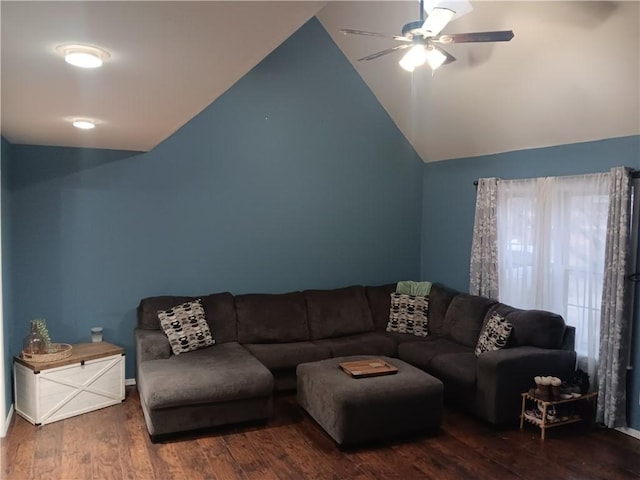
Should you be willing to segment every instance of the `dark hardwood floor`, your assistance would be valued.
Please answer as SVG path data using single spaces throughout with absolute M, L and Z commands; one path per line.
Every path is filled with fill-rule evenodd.
M 127 400 L 122 404 L 37 428 L 15 414 L 7 436 L 1 442 L 1 474 L 3 479 L 52 479 L 57 480 L 84 479 L 261 479 L 299 480 L 304 479 L 457 479 L 640 479 L 640 441 L 607 428 L 589 430 L 579 424 L 550 429 L 543 443 L 535 427 L 496 429 L 454 410 L 446 409 L 442 429 L 437 434 L 345 451 L 341 451 L 316 423 L 298 407 L 292 394 L 275 398 L 273 419 L 266 424 L 221 429 L 171 439 L 152 445 L 147 434 L 135 387 L 127 387 Z

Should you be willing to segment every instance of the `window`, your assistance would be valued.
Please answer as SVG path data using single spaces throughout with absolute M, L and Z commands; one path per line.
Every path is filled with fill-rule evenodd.
M 594 378 L 598 358 L 599 332 L 610 183 L 608 173 L 592 175 L 501 181 L 498 191 L 497 230 L 500 301 L 521 308 L 532 308 L 548 310 L 561 314 L 568 324 L 576 327 L 576 349 L 579 367 L 585 370 Z

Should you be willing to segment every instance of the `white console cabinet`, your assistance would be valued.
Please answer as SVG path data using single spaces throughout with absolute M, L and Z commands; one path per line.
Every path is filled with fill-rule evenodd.
M 72 355 L 61 360 L 43 363 L 27 361 L 19 357 L 14 357 L 15 408 L 17 413 L 34 425 L 42 425 L 120 403 L 125 399 L 124 380 L 125 360 L 124 351 L 121 347 L 105 342 L 97 343 L 84 343 L 73 345 Z

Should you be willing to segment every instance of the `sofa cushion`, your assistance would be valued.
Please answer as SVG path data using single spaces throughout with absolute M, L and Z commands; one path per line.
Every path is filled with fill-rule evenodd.
M 388 332 L 380 332 L 388 338 L 392 339 L 396 345 L 407 342 L 420 342 L 427 341 L 435 337 L 432 334 L 426 337 L 422 337 L 416 336 L 412 334 L 393 332 Z
M 447 311 L 445 318 L 445 330 L 450 338 L 457 342 L 469 347 L 475 348 L 481 330 L 488 310 L 493 305 L 498 301 L 484 297 L 466 294 L 458 294 L 452 301 Z
M 235 297 L 238 331 L 238 342 L 243 343 L 280 343 L 305 341 L 309 340 L 309 332 L 307 324 L 307 316 L 304 296 L 299 291 L 285 294 L 251 294 L 239 295 Z
M 312 362 L 321 360 L 331 358 L 331 353 L 329 348 L 308 342 L 291 342 L 289 343 L 267 344 L 244 344 L 243 346 L 271 371 L 290 369 L 294 369 L 298 364 L 306 362 Z
M 505 347 L 511 333 L 513 326 L 505 320 L 505 319 L 500 313 L 493 313 L 483 327 L 481 332 L 474 352 L 476 356 L 488 351 L 495 351 Z
M 366 287 L 365 290 L 374 325 L 376 330 L 385 330 L 389 319 L 390 305 L 390 294 L 395 292 L 396 284 L 386 284 L 386 285 L 371 287 Z
M 429 295 L 430 304 L 429 307 L 429 333 L 436 335 L 444 335 L 446 331 L 445 326 L 445 318 L 447 310 L 453 299 L 459 292 L 444 286 L 440 284 L 434 283 L 431 288 Z
M 395 342 L 390 338 L 379 332 L 368 332 L 349 336 L 316 340 L 312 341 L 316 344 L 320 345 L 329 349 L 332 357 L 348 356 L 355 355 L 375 355 L 396 356 L 397 350 Z
M 141 300 L 137 309 L 138 324 L 138 328 L 157 330 L 161 329 L 160 322 L 158 316 L 158 311 L 163 311 L 184 303 L 194 301 L 201 297 L 175 296 L 157 296 L 153 297 L 148 297 Z
M 429 368 L 429 372 L 442 381 L 445 385 L 445 394 L 448 394 L 447 390 L 453 390 L 456 392 L 472 391 L 476 388 L 478 365 L 478 360 L 473 351 L 461 353 L 448 353 L 435 356 L 431 362 Z
M 217 344 L 237 341 L 237 325 L 235 305 L 233 295 L 227 291 L 222 293 L 216 293 L 201 297 L 202 303 L 205 313 L 206 320 L 215 338 Z
M 156 330 L 161 329 L 157 313 L 183 303 L 193 301 L 200 298 L 205 312 L 205 317 L 210 329 L 215 334 L 216 344 L 225 343 L 231 341 L 237 341 L 236 322 L 236 315 L 233 296 L 228 292 L 224 292 L 201 296 L 190 297 L 186 296 L 161 296 L 149 297 L 142 299 L 137 309 L 138 323 L 138 328 Z
M 303 292 L 306 300 L 310 334 L 313 340 L 362 333 L 374 330 L 374 324 L 363 286 L 353 286 L 338 289 L 326 290 L 307 290 Z
M 564 320 L 561 316 L 551 312 L 536 310 L 514 310 L 505 317 L 508 322 L 514 326 L 507 345 L 508 347 L 521 346 L 533 346 L 542 348 L 555 349 L 561 348 L 566 327 Z
M 430 365 L 434 358 L 445 354 L 458 353 L 473 353 L 473 349 L 465 346 L 443 337 L 434 337 L 430 336 L 425 338 L 425 342 L 403 342 L 398 345 L 398 358 L 431 373 Z
M 490 308 L 485 319 L 485 323 L 495 313 L 499 314 L 505 318 L 511 313 L 515 311 L 519 311 L 522 310 L 500 302 L 498 302 L 493 305 Z
M 386 330 L 388 332 L 407 333 L 423 337 L 428 335 L 428 316 L 429 298 L 424 296 L 418 296 L 396 293 L 390 294 L 391 302 L 389 320 Z
M 217 345 L 207 348 L 164 359 L 146 361 L 139 365 L 137 384 L 140 395 L 148 408 L 157 409 L 214 403 L 232 402 L 240 400 L 271 396 L 273 389 L 273 377 L 267 368 L 238 343 L 231 342 L 221 345 Z
M 178 305 L 166 310 L 158 312 L 158 317 L 162 328 L 170 343 L 173 354 L 177 355 L 213 345 L 214 341 L 207 323 L 201 301 L 199 299 L 192 302 L 188 302 Z

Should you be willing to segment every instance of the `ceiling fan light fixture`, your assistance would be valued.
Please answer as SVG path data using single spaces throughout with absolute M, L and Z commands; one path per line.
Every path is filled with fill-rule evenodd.
M 84 45 L 62 45 L 57 47 L 57 51 L 63 54 L 66 62 L 77 67 L 89 69 L 101 67 L 104 60 L 110 58 L 110 54 L 105 50 L 95 47 Z
M 400 61 L 399 64 L 402 68 L 410 72 L 414 71 L 416 67 L 423 65 L 427 60 L 427 53 L 426 49 L 424 45 L 419 44 L 413 46 L 403 57 Z
M 455 14 L 455 11 L 447 8 L 436 7 L 429 14 L 422 27 L 422 29 L 427 37 L 435 36 L 449 23 Z
M 447 57 L 446 55 L 436 48 L 430 47 L 426 53 L 426 60 L 430 67 L 434 71 L 442 65 L 446 61 Z

